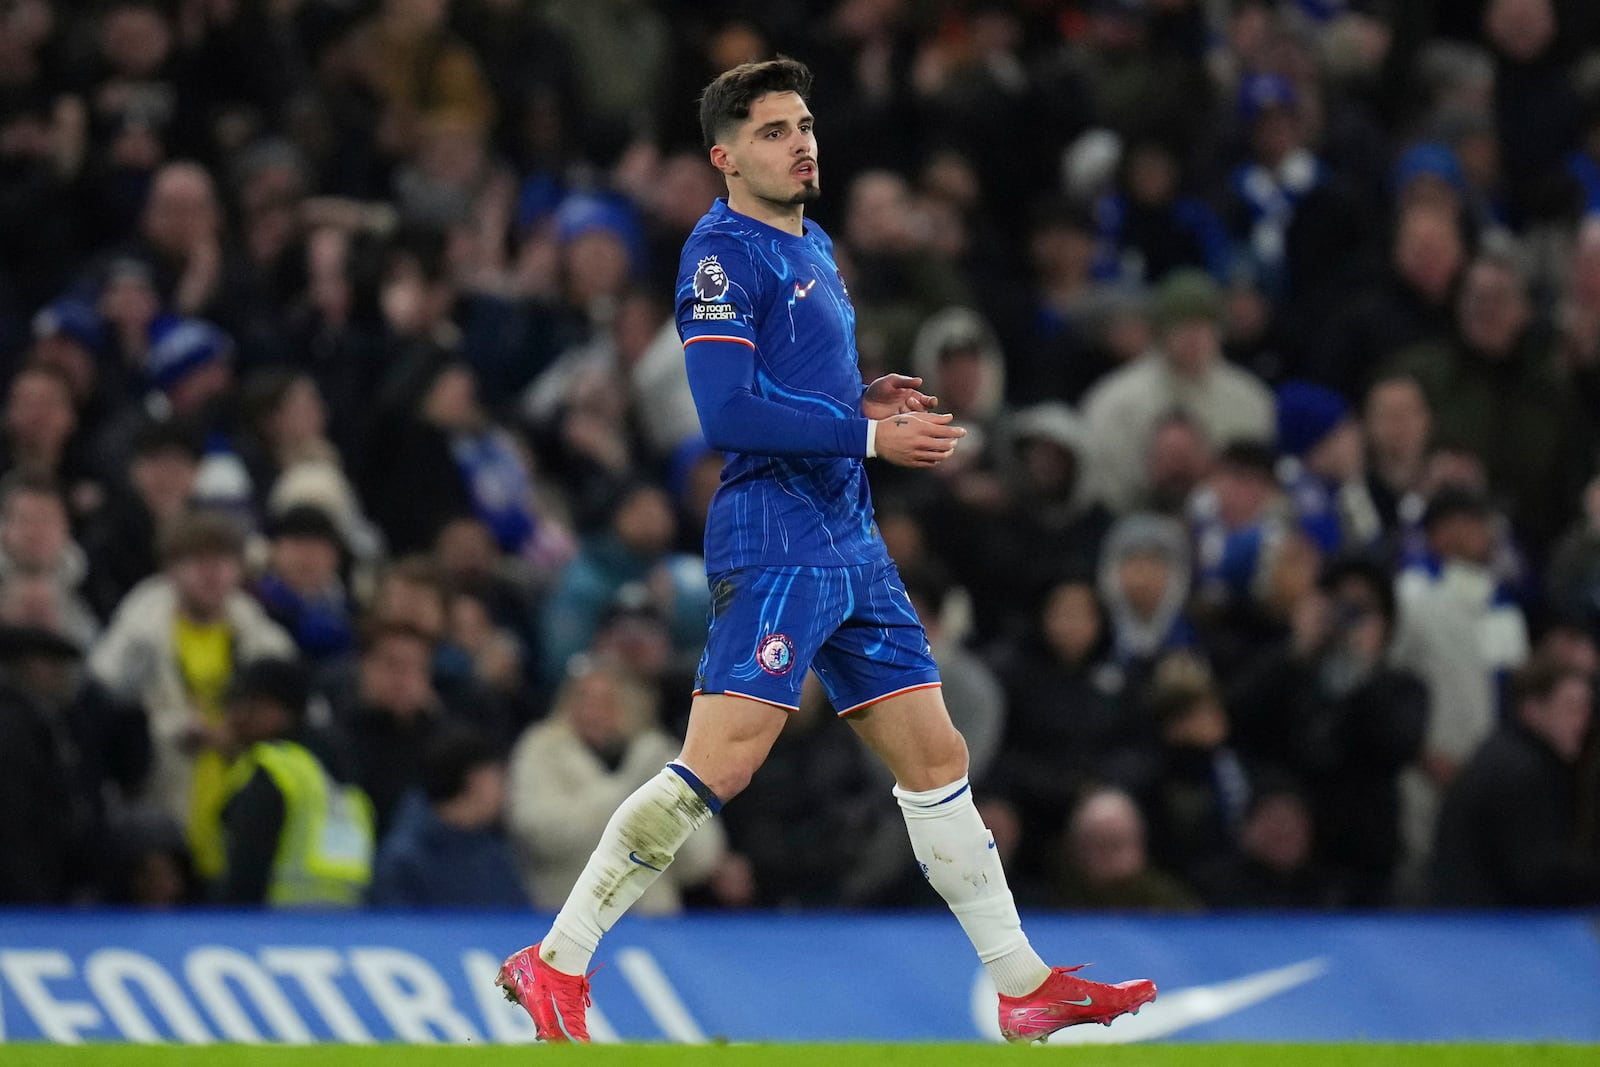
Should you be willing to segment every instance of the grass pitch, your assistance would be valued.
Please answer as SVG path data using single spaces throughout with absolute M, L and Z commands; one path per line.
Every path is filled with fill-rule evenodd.
M 545 1046 L 312 1046 L 308 1047 L 95 1045 L 78 1046 L 0 1045 L 0 1062 L 9 1067 L 387 1067 L 527 1067 L 531 1064 L 583 1064 L 601 1067 L 934 1067 L 1051 1062 L 1076 1067 L 1503 1067 L 1591 1067 L 1600 1061 L 1600 1045 L 1380 1044 L 1212 1044 L 1038 1047 L 948 1043 L 944 1044 L 891 1044 L 674 1046 L 641 1044 L 581 1047 Z

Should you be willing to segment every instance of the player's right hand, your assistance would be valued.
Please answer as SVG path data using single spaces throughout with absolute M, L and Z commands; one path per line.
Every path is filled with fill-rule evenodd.
M 875 435 L 875 449 L 878 457 L 896 465 L 911 467 L 932 467 L 948 458 L 967 431 L 952 424 L 953 414 L 929 413 L 902 413 L 878 420 Z

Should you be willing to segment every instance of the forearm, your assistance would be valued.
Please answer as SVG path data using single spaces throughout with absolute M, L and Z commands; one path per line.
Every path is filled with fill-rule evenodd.
M 703 340 L 686 346 L 686 358 L 691 389 L 706 441 L 714 450 L 776 456 L 835 456 L 864 457 L 867 453 L 867 418 L 811 413 L 759 396 L 754 391 L 754 350 L 740 341 Z

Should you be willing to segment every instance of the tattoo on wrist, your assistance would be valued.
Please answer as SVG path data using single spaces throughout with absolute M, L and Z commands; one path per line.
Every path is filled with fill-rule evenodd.
M 907 424 L 908 419 L 904 417 L 900 417 L 895 420 L 896 426 L 902 426 Z

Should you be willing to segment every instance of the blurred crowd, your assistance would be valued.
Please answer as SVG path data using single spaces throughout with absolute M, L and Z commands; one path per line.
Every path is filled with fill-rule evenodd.
M 617 803 L 676 753 L 709 604 L 699 540 L 722 460 L 701 442 L 670 304 L 682 240 L 722 188 L 699 142 L 695 96 L 719 70 L 782 51 L 813 66 L 824 197 L 809 214 L 830 231 L 857 312 L 862 373 L 912 372 L 970 432 L 956 458 L 927 474 L 870 464 L 881 529 L 928 628 L 987 818 L 1024 907 L 1173 909 L 1600 904 L 1600 755 L 1590 726 L 1600 617 L 1600 7 L 1589 0 L 701 0 L 0 0 L 0 903 L 559 906 Z M 811 690 L 752 787 L 686 847 L 641 908 L 936 906 L 921 884 L 884 774 Z

